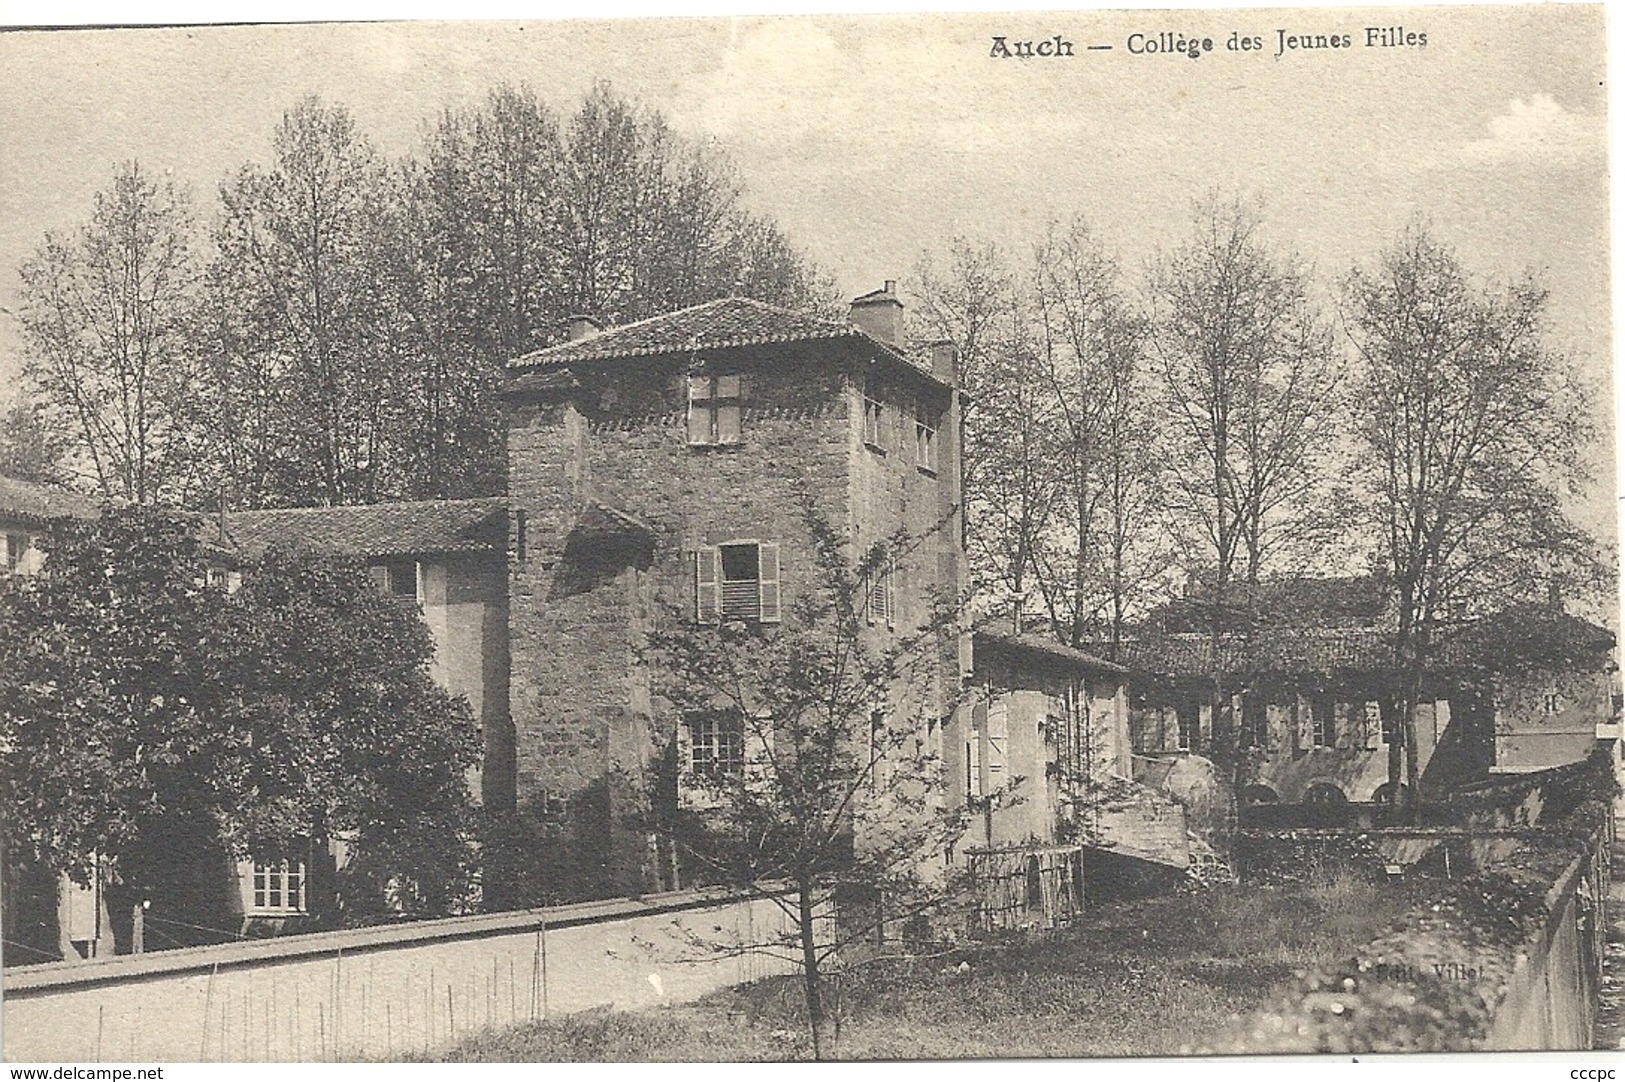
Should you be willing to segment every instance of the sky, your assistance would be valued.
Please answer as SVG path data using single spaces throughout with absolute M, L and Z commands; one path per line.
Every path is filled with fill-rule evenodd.
M 426 122 L 445 108 L 477 104 L 498 81 L 528 81 L 549 103 L 566 110 L 598 79 L 664 113 L 679 132 L 722 145 L 740 168 L 750 208 L 769 215 L 852 296 L 909 275 L 925 250 L 941 250 L 955 235 L 997 240 L 1019 254 L 1053 221 L 1083 216 L 1138 282 L 1150 259 L 1188 233 L 1193 202 L 1214 191 L 1255 200 L 1271 241 L 1298 250 L 1331 289 L 1356 265 L 1368 265 L 1406 223 L 1424 216 L 1474 272 L 1496 281 L 1533 269 L 1549 286 L 1553 344 L 1573 354 L 1598 385 L 1599 420 L 1612 418 L 1605 40 L 1602 8 L 1550 4 L 1518 7 L 1159 11 L 504 22 L 435 22 L 14 32 L 0 36 L 0 307 L 15 308 L 19 265 L 46 231 L 76 229 L 119 161 L 133 158 L 192 187 L 204 223 L 214 215 L 217 183 L 246 160 L 265 162 L 282 112 L 310 92 L 347 106 L 383 152 L 413 150 Z M 1593 529 L 1613 531 L 1612 454 L 1599 454 L 1599 490 L 1579 511 Z M 1047 40 L 1071 41 L 1075 56 L 1024 60 L 990 56 L 993 41 Z M 1128 46 L 1166 32 L 1213 40 L 1213 53 L 1131 53 Z M 10 316 L 0 312 L 0 400 L 16 385 L 20 343 Z M 1278 52 L 1280 35 L 1349 34 L 1350 48 Z M 1366 26 L 1426 35 L 1426 44 L 1366 47 Z M 1260 51 L 1230 52 L 1232 31 L 1260 38 Z M 22 21 L 15 0 L 0 0 L 0 20 Z

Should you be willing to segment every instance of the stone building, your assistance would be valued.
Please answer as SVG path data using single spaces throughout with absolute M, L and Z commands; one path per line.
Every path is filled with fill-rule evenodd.
M 519 812 L 563 824 L 570 894 L 599 896 L 671 885 L 671 875 L 652 840 L 631 826 L 652 740 L 654 679 L 639 655 L 647 631 L 665 619 L 779 622 L 814 568 L 810 525 L 821 521 L 843 536 L 853 556 L 896 537 L 910 539 L 888 562 L 871 600 L 872 635 L 889 636 L 927 621 L 934 599 L 958 596 L 963 578 L 958 409 L 953 351 L 942 347 L 917 357 L 902 344 L 902 303 L 892 282 L 852 303 L 850 322 L 829 321 L 740 298 L 723 299 L 608 330 L 578 318 L 566 342 L 510 361 L 504 396 L 509 465 L 511 702 Z M 959 681 L 959 644 L 944 642 L 935 671 L 892 697 L 908 714 L 947 719 Z M 735 741 L 734 733 L 688 733 L 687 746 L 714 755 Z
M 1139 776 L 1163 775 L 1186 758 L 1235 756 L 1234 798 L 1245 822 L 1340 823 L 1373 816 L 1371 809 L 1410 796 L 1402 783 L 1396 792 L 1389 780 L 1390 753 L 1404 738 L 1395 708 L 1403 678 L 1394 660 L 1387 582 L 1375 575 L 1328 579 L 1294 578 L 1234 588 L 1233 611 L 1226 613 L 1217 664 L 1228 699 L 1214 717 L 1212 636 L 1199 628 L 1212 612 L 1200 587 L 1154 613 L 1148 627 L 1119 646 L 1117 657 L 1133 674 L 1132 724 Z M 1415 722 L 1421 794 L 1431 801 L 1495 773 L 1535 770 L 1584 759 L 1599 740 L 1618 736 L 1612 633 L 1565 611 L 1556 598 L 1544 605 L 1524 606 L 1442 625 L 1425 673 Z M 1306 812 L 1267 811 L 1277 805 L 1309 808 Z

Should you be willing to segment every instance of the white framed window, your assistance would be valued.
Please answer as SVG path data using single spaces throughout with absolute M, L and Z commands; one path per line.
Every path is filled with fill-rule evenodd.
M 871 448 L 882 451 L 888 450 L 884 440 L 885 420 L 885 411 L 876 382 L 871 379 L 865 381 L 864 394 L 863 441 Z
M 421 605 L 423 601 L 423 565 L 416 560 L 399 558 L 372 565 L 369 570 L 373 578 L 384 591 L 391 596 L 405 600 L 409 599 Z
M 689 719 L 687 723 L 689 739 L 688 748 L 689 769 L 694 776 L 716 778 L 741 773 L 745 765 L 745 732 L 742 719 L 735 715 L 721 713 L 713 715 Z
M 938 469 L 937 436 L 937 428 L 935 420 L 922 406 L 917 415 L 915 425 L 915 448 L 917 469 L 934 475 Z
M 738 445 L 742 439 L 742 417 L 743 383 L 742 376 L 693 374 L 688 377 L 688 412 L 687 421 L 688 443 L 692 446 Z
M 245 898 L 245 914 L 251 916 L 277 916 L 302 914 L 307 912 L 307 868 L 304 861 L 244 861 L 248 879 L 248 887 Z
M 714 623 L 720 620 L 741 620 L 765 623 L 781 622 L 781 597 L 779 547 L 775 542 L 739 541 L 703 548 L 695 553 L 695 573 L 696 619 L 703 623 Z

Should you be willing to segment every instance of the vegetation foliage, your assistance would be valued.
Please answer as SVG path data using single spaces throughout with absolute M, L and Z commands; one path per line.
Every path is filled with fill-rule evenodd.
M 40 574 L 0 579 L 0 798 L 6 851 L 85 881 L 93 859 L 106 860 L 125 899 L 187 897 L 189 886 L 219 879 L 221 857 L 283 859 L 336 834 L 351 838 L 356 853 L 346 883 L 347 919 L 445 914 L 467 906 L 466 834 L 471 824 L 464 770 L 476 760 L 476 735 L 467 704 L 442 692 L 428 676 L 431 645 L 420 616 L 382 594 L 359 566 L 292 552 L 273 552 L 244 572 L 241 590 L 228 594 L 219 554 L 202 542 L 196 519 L 132 507 L 107 510 L 98 522 L 60 521 L 50 534 L 46 564 Z

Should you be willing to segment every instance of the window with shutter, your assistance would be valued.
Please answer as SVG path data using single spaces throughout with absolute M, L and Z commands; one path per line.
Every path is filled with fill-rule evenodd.
M 775 543 L 735 542 L 699 550 L 695 556 L 696 619 L 704 624 L 726 619 L 770 623 L 782 622 L 782 595 L 779 546 Z

